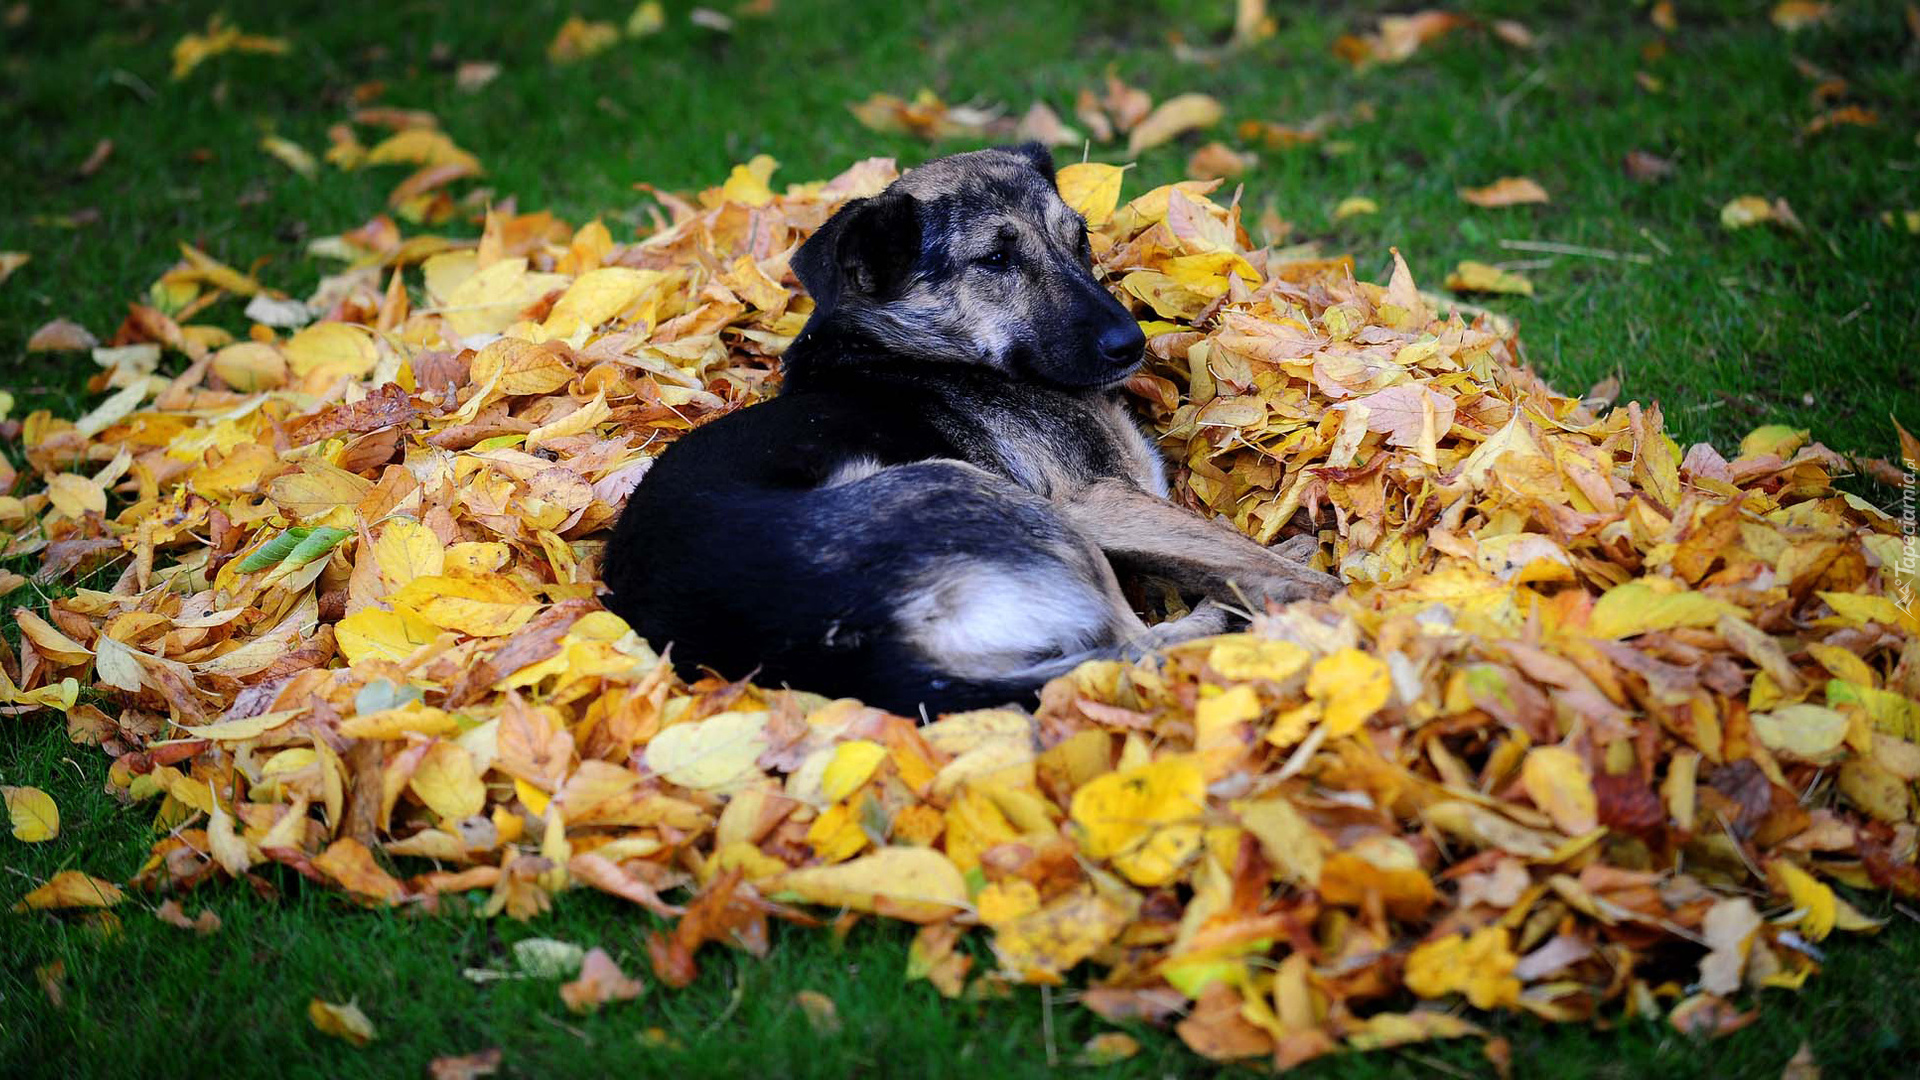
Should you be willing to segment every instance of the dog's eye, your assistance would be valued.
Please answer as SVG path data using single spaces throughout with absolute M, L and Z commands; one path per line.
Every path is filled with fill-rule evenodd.
M 1005 249 L 996 249 L 977 259 L 978 264 L 992 269 L 1005 269 L 1010 263 L 1010 255 Z

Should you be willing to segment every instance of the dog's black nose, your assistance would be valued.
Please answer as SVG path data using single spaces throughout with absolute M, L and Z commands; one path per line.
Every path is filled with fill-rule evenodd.
M 1139 360 L 1145 343 L 1145 337 L 1137 323 L 1130 320 L 1123 323 L 1117 321 L 1101 332 L 1096 343 L 1102 358 L 1109 363 L 1117 366 L 1131 364 Z

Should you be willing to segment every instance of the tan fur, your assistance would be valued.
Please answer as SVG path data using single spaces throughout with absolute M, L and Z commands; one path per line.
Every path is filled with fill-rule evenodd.
M 1332 579 L 1262 546 L 1222 523 L 1205 520 L 1123 481 L 1101 479 L 1055 501 L 1054 508 L 1109 557 L 1221 602 L 1281 602 L 1325 594 Z

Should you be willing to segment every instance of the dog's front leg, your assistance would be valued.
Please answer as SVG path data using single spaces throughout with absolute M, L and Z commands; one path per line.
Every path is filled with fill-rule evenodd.
M 1108 479 L 1090 484 L 1056 503 L 1059 511 L 1118 565 L 1171 580 L 1178 587 L 1221 602 L 1278 602 L 1328 595 L 1339 587 L 1338 580 L 1266 548 L 1226 525 L 1201 518 L 1123 481 Z

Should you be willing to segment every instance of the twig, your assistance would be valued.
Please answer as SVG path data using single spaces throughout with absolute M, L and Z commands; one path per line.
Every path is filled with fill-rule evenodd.
M 1529 92 L 1545 78 L 1544 64 L 1534 69 L 1515 89 L 1504 96 L 1496 105 L 1494 112 L 1498 124 L 1504 128 L 1509 111 Z
M 116 69 L 107 74 L 108 81 L 126 88 L 140 98 L 143 104 L 152 104 L 158 96 L 151 86 L 138 76 L 124 69 Z
M 1915 921 L 1920 923 L 1920 913 L 1904 904 L 1896 901 L 1893 905 L 1895 909 L 1902 914 Z
M 1502 239 L 1497 242 L 1503 249 L 1569 255 L 1630 262 L 1643 265 L 1650 265 L 1654 263 L 1653 257 L 1642 253 L 1621 252 L 1605 249 L 1548 241 L 1537 241 Z
M 702 1032 L 703 1037 L 712 1033 L 733 1016 L 742 1004 L 744 996 L 744 980 L 736 967 L 733 989 L 727 1006 L 709 1022 Z
M 581 1029 L 561 1021 L 543 1012 L 537 1012 L 539 1017 L 557 1028 L 570 1034 L 582 1042 L 592 1046 L 594 1041 L 588 1033 Z
M 1047 1065 L 1051 1068 L 1058 1066 L 1058 1058 L 1055 1040 L 1052 1009 L 1052 999 L 1051 986 L 1042 986 L 1043 1017 L 1043 1032 Z
M 1737 856 L 1756 880 L 1765 881 L 1766 877 L 1748 855 L 1741 840 L 1737 837 L 1724 815 L 1716 812 L 1715 816 L 1721 825 L 1727 837 L 1734 847 Z
M 1472 1074 L 1431 1056 L 1403 1049 L 1398 1049 L 1394 1052 L 1400 1057 L 1438 1073 L 1472 1080 Z
M 1642 226 L 1639 230 L 1640 235 L 1659 251 L 1664 256 L 1672 256 L 1672 250 L 1646 227 Z
M 1843 326 L 1853 321 L 1871 308 L 1871 301 L 1863 301 L 1860 305 L 1838 320 L 1837 325 Z

